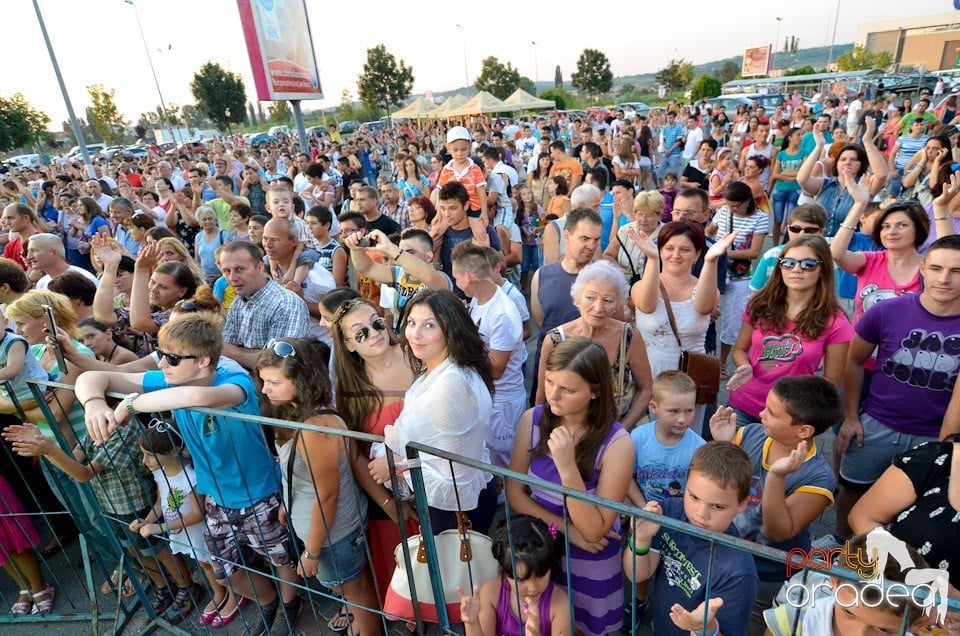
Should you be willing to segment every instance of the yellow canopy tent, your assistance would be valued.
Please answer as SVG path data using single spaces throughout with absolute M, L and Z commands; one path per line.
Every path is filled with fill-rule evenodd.
M 508 104 L 515 106 L 515 110 L 521 111 L 526 110 L 542 110 L 555 108 L 555 102 L 551 100 L 546 100 L 535 96 L 519 88 L 503 101 Z
M 458 93 L 447 99 L 433 111 L 428 116 L 432 118 L 444 118 L 449 116 L 450 111 L 457 109 L 468 101 L 467 97 Z
M 401 119 L 422 119 L 428 117 L 437 107 L 432 101 L 428 100 L 421 96 L 403 108 L 393 113 L 390 117 Z
M 515 107 L 504 102 L 490 93 L 485 91 L 481 91 L 460 107 L 446 114 L 447 117 L 478 115 L 485 114 L 514 111 Z

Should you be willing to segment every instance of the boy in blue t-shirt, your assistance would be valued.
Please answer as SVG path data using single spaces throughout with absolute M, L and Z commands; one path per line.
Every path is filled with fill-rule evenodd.
M 713 548 L 710 542 L 673 529 L 663 528 L 655 522 L 634 519 L 632 537 L 623 556 L 624 571 L 628 579 L 638 583 L 654 579 L 651 604 L 654 633 L 658 636 L 688 636 L 691 629 L 676 622 L 675 616 L 708 612 L 706 635 L 722 633 L 726 636 L 747 636 L 747 624 L 757 591 L 756 567 L 750 554 L 720 544 Z M 682 500 L 671 498 L 663 508 L 654 500 L 643 506 L 647 512 L 666 515 L 711 531 L 735 535 L 739 534 L 733 522 L 735 517 L 745 510 L 750 492 L 753 468 L 750 459 L 743 450 L 728 442 L 713 441 L 698 447 L 688 468 L 687 486 Z M 710 604 L 706 605 L 706 591 L 710 588 Z M 723 599 L 722 608 L 716 604 L 719 598 Z
M 254 383 L 248 374 L 214 366 L 224 347 L 219 317 L 206 311 L 175 316 L 158 331 L 159 371 L 140 373 L 92 371 L 82 374 L 76 384 L 76 396 L 84 407 L 88 433 L 99 444 L 135 414 L 171 410 L 194 463 L 198 492 L 206 496 L 204 539 L 210 552 L 218 557 L 213 564 L 215 578 L 261 606 L 263 626 L 268 632 L 282 604 L 290 626 L 300 610 L 295 587 L 282 582 L 279 595 L 269 580 L 238 564 L 248 563 L 253 551 L 269 562 L 282 581 L 299 581 L 292 563 L 288 528 L 279 522 L 281 471 L 270 452 L 257 422 L 208 416 L 187 409 L 196 406 L 259 416 L 259 407 Z M 103 396 L 108 390 L 129 394 L 114 410 L 107 405 Z
M 679 500 L 683 495 L 690 463 L 695 451 L 706 442 L 689 428 L 696 416 L 696 384 L 686 373 L 676 370 L 661 372 L 654 381 L 649 408 L 657 420 L 634 428 L 631 434 L 636 449 L 635 476 L 628 489 L 628 500 L 635 506 L 642 507 L 649 501 L 656 501 L 664 508 L 670 499 Z M 634 625 L 648 607 L 646 581 L 636 585 L 636 609 L 627 622 Z
M 785 551 L 796 548 L 810 550 L 809 524 L 833 503 L 837 480 L 828 462 L 818 454 L 813 438 L 843 419 L 843 407 L 837 388 L 822 376 L 782 376 L 767 395 L 765 408 L 761 412 L 761 424 L 751 424 L 736 430 L 736 416 L 729 407 L 720 408 L 709 422 L 714 439 L 733 441 L 749 455 L 753 466 L 753 474 L 746 509 L 737 516 L 736 524 L 744 538 Z M 761 585 L 751 622 L 762 633 L 762 614 L 771 604 L 785 577 L 783 563 L 757 558 L 756 563 Z

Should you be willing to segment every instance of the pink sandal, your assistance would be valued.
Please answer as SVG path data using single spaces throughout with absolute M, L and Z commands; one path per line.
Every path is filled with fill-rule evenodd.
M 53 608 L 55 594 L 56 590 L 53 586 L 48 586 L 47 588 L 38 593 L 32 594 L 33 602 L 32 614 L 49 614 Z M 41 601 L 41 597 L 46 596 Z
M 18 601 L 12 605 L 10 610 L 12 615 L 25 615 L 30 614 L 34 607 L 34 604 L 32 600 L 26 601 Z M 19 590 L 19 596 L 30 596 L 29 590 Z

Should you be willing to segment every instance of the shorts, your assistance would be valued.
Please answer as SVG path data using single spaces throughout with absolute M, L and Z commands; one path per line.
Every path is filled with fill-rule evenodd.
M 919 444 L 929 441 L 935 441 L 939 438 L 896 432 L 863 411 L 859 416 L 863 429 L 863 446 L 858 446 L 854 437 L 847 450 L 842 456 L 839 470 L 841 483 L 856 488 L 862 486 L 864 490 L 875 482 L 892 463 L 893 458 L 906 452 Z
M 312 268 L 320 259 L 320 254 L 316 250 L 310 249 L 304 249 L 301 253 L 297 260 L 296 265 L 298 267 L 305 265 Z
M 542 264 L 542 253 L 540 245 L 535 244 L 531 245 L 525 244 L 522 247 L 522 272 L 533 272 L 539 269 Z
M 316 579 L 324 586 L 328 588 L 336 588 L 357 578 L 363 571 L 367 563 L 365 543 L 365 535 L 359 525 L 345 537 L 333 544 L 326 543 L 320 551 Z
M 211 563 L 215 579 L 222 580 L 227 578 L 239 567 L 247 564 L 249 550 L 263 557 L 276 567 L 292 564 L 290 536 L 286 526 L 279 523 L 278 516 L 281 503 L 279 491 L 247 508 L 233 509 L 219 506 L 208 496 L 205 502 L 205 516 L 206 526 L 204 536 L 208 549 L 212 556 Z

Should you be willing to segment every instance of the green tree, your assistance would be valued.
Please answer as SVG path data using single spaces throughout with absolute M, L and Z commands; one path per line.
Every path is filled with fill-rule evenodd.
M 134 127 L 134 133 L 138 141 L 144 139 L 147 135 L 149 128 L 141 122 L 138 122 Z
M 414 80 L 412 69 L 402 60 L 398 61 L 386 48 L 382 43 L 367 50 L 367 57 L 363 70 L 357 81 L 358 95 L 363 105 L 372 111 L 379 109 L 388 110 L 399 105 L 410 95 Z
M 339 111 L 339 120 L 342 121 L 355 119 L 356 115 L 356 110 L 353 105 L 353 100 L 348 88 L 344 88 L 341 95 L 341 99 Z
M 610 68 L 609 58 L 599 50 L 587 48 L 580 55 L 577 62 L 577 71 L 573 73 L 571 77 L 573 85 L 582 93 L 586 93 L 595 97 L 610 90 L 612 86 L 613 74 Z
M 249 125 L 254 127 L 258 125 L 257 114 L 252 102 L 248 102 L 249 118 Z
M 121 114 L 115 103 L 115 89 L 105 89 L 103 85 L 88 85 L 87 89 L 91 102 L 89 110 L 90 123 L 94 126 L 100 138 L 107 144 L 117 144 L 123 142 L 125 135 L 125 129 L 128 123 Z
M 506 98 L 521 85 L 521 78 L 518 70 L 512 67 L 509 62 L 505 65 L 494 56 L 489 56 L 483 60 L 480 74 L 473 84 L 478 91 L 486 91 L 501 99 Z
M 563 79 L 561 69 L 558 64 L 555 68 L 555 75 L 554 80 L 556 88 L 562 88 L 563 84 Z
M 292 112 L 287 101 L 273 101 L 267 109 L 269 120 L 276 125 L 280 125 L 288 122 L 292 120 Z
M 199 106 L 195 105 L 187 104 L 182 106 L 181 110 L 183 119 L 183 125 L 189 128 L 200 128 L 209 126 L 212 122 L 206 115 Z
M 691 89 L 691 97 L 694 101 L 706 97 L 713 97 L 721 94 L 721 84 L 719 80 L 704 73 L 698 76 Z
M 537 94 L 537 90 L 534 81 L 529 78 L 525 76 L 521 76 L 520 81 L 519 88 L 520 88 L 529 93 L 535 95 Z
M 246 106 L 245 89 L 241 75 L 226 70 L 217 63 L 207 62 L 195 73 L 190 85 L 191 91 L 201 112 L 221 131 L 230 129 L 231 124 L 243 123 Z
M 554 88 L 543 92 L 539 96 L 542 100 L 554 100 L 556 109 L 563 110 L 573 106 L 573 95 L 561 88 Z
M 887 51 L 882 51 L 878 53 L 872 53 L 865 47 L 861 45 L 855 45 L 853 49 L 846 51 L 837 58 L 836 62 L 838 71 L 845 71 L 866 70 L 876 68 L 883 68 L 889 66 L 893 63 L 893 56 Z
M 265 113 L 263 109 L 263 102 L 258 101 L 257 110 L 258 114 L 259 126 L 263 126 L 266 122 L 266 118 Z
M 729 82 L 737 78 L 740 72 L 740 68 L 738 64 L 732 60 L 725 60 L 720 67 L 718 71 L 718 74 L 721 84 Z
M 665 86 L 670 90 L 683 90 L 689 85 L 693 78 L 693 65 L 689 62 L 681 58 L 682 59 L 671 59 L 668 65 L 656 73 L 656 77 L 657 81 Z
M 623 83 L 619 88 L 617 92 L 618 97 L 622 97 L 631 93 L 635 91 L 636 87 L 630 83 Z
M 46 128 L 50 121 L 49 117 L 43 112 L 35 110 L 20 93 L 14 93 L 9 99 L 0 97 L 0 152 L 8 151 L 25 145 L 32 141 L 38 141 L 46 132 Z
M 783 76 L 797 76 L 810 74 L 814 74 L 817 72 L 810 64 L 805 66 L 799 67 L 785 72 Z

